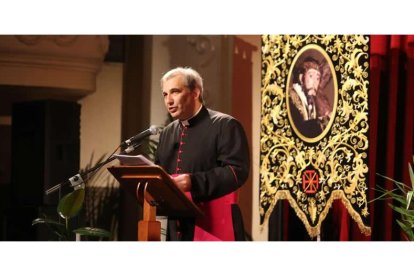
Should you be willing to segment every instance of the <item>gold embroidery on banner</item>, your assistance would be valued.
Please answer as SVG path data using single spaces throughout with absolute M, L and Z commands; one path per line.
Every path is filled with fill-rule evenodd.
M 314 237 L 319 234 L 321 225 L 335 199 L 340 199 L 363 233 L 370 236 L 371 228 L 367 226 L 368 208 L 366 189 L 368 136 L 368 76 L 369 64 L 368 45 L 369 37 L 361 35 L 264 35 L 262 39 L 262 91 L 260 157 L 260 209 L 261 223 L 268 219 L 278 199 L 287 199 L 305 226 L 310 236 Z M 309 48 L 317 49 L 330 63 L 331 70 L 334 74 L 335 89 L 334 114 L 325 124 L 326 128 L 315 138 L 304 137 L 292 124 L 287 102 L 290 74 L 299 54 Z M 319 189 L 313 194 L 307 194 L 302 189 L 302 174 L 310 167 L 319 174 Z M 300 99 L 292 98 L 295 105 L 300 103 Z
M 302 103 L 299 96 L 298 95 L 296 91 L 291 91 L 290 94 L 291 98 L 292 96 L 292 101 L 295 106 L 299 111 L 302 117 L 305 118 L 307 117 L 307 112 Z

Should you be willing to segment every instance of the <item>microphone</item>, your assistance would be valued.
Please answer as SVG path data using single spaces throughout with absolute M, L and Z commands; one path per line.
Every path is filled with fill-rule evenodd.
M 73 187 L 75 191 L 76 190 L 85 186 L 84 178 L 87 176 L 86 174 L 78 173 L 67 180 L 45 191 L 45 195 L 48 195 L 53 192 L 61 188 L 62 187 L 67 185 L 70 184 L 70 187 Z
M 158 134 L 160 131 L 161 130 L 157 127 L 153 125 L 149 127 L 150 128 L 128 139 L 121 143 L 121 146 L 130 146 L 130 145 L 139 141 L 149 136 Z

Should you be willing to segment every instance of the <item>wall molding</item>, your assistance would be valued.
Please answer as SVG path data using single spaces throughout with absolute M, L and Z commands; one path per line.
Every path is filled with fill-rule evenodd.
M 96 77 L 102 66 L 104 58 L 108 50 L 109 44 L 108 36 L 78 35 L 19 35 L 17 36 L 0 36 L 0 85 L 24 86 L 33 87 L 60 88 L 64 89 L 70 94 L 74 94 L 69 90 L 76 90 L 76 93 L 82 97 L 94 92 L 96 88 Z

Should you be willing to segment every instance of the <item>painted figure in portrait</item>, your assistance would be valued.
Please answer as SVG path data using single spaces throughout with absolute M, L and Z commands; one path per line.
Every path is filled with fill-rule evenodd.
M 329 63 L 323 55 L 314 49 L 310 49 L 301 53 L 293 65 L 293 69 L 291 73 L 288 91 L 288 95 L 290 118 L 299 137 L 312 139 L 321 135 L 327 127 L 333 114 L 334 90 L 332 82 L 332 72 Z

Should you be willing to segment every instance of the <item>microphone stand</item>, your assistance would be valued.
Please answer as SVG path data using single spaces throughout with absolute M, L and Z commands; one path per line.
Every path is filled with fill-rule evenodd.
M 97 164 L 93 167 L 86 171 L 81 173 L 79 173 L 71 177 L 67 180 L 56 185 L 49 189 L 45 191 L 45 194 L 48 195 L 65 186 L 69 185 L 74 188 L 74 190 L 81 188 L 84 183 L 84 179 L 88 179 L 88 175 L 93 172 L 97 170 L 103 166 L 117 158 L 117 157 L 112 154 L 110 157 L 103 161 Z M 136 143 L 136 144 L 131 145 L 127 148 L 120 153 L 122 154 L 126 154 L 131 152 L 140 146 L 141 144 Z

